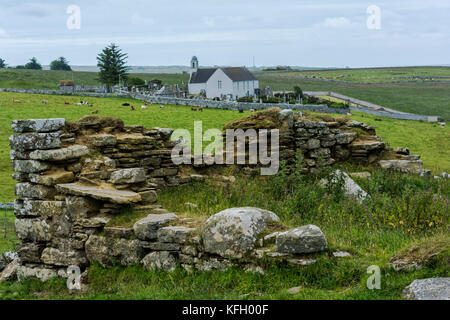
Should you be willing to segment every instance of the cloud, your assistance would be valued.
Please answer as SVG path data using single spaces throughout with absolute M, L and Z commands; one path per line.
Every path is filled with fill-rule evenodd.
M 203 23 L 209 27 L 214 27 L 215 25 L 215 19 L 211 17 L 203 17 Z
M 351 21 L 348 19 L 344 17 L 338 17 L 336 18 L 328 18 L 324 21 L 323 25 L 328 28 L 343 28 L 348 27 L 351 25 Z
M 49 11 L 43 8 L 46 6 L 29 3 L 26 3 L 15 8 L 15 12 L 19 14 L 20 15 L 28 16 L 42 18 L 40 17 L 45 17 L 49 15 Z
M 0 38 L 5 38 L 9 37 L 9 34 L 2 28 L 0 28 Z
M 134 25 L 142 26 L 146 26 L 155 24 L 155 19 L 148 17 L 142 17 L 140 14 L 136 13 L 131 16 L 131 23 Z

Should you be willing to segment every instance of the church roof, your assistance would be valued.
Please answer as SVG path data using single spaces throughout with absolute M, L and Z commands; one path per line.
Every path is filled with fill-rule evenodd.
M 228 68 L 221 68 L 228 77 L 233 81 L 252 81 L 257 79 L 248 69 L 240 67 L 232 67 Z M 191 74 L 190 83 L 204 83 L 208 81 L 208 80 L 214 73 L 218 68 L 203 68 L 196 71 Z

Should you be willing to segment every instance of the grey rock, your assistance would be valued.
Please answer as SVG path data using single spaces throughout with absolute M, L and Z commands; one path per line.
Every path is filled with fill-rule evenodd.
M 39 263 L 41 262 L 40 258 L 44 247 L 43 244 L 22 242 L 18 244 L 18 252 L 17 252 L 19 257 L 22 262 Z
M 36 150 L 29 153 L 29 158 L 34 160 L 51 161 L 61 161 L 80 158 L 89 154 L 89 147 L 80 145 L 75 145 L 66 148 L 47 150 Z
M 344 189 L 346 197 L 353 197 L 361 203 L 362 202 L 370 197 L 354 180 L 350 178 L 348 174 L 340 170 L 335 170 L 328 179 L 324 179 L 319 182 L 324 186 L 330 183 L 335 184 L 342 182 L 343 183 L 342 188 Z
M 65 119 L 61 118 L 54 118 L 52 119 L 38 119 L 16 120 L 12 120 L 12 130 L 17 133 L 30 132 L 48 132 L 57 131 L 64 127 L 65 123 Z
M 136 237 L 141 240 L 153 240 L 157 238 L 157 232 L 160 228 L 164 227 L 166 223 L 178 217 L 172 213 L 167 213 L 165 214 L 151 214 L 147 216 L 147 217 L 136 222 L 133 227 Z
M 293 295 L 297 294 L 301 291 L 302 287 L 300 286 L 296 287 L 293 287 L 287 290 L 288 293 Z
M 281 122 L 285 122 L 288 124 L 289 128 L 292 128 L 294 124 L 293 110 L 289 109 L 283 109 L 279 114 L 279 118 Z
M 307 142 L 307 149 L 316 149 L 320 148 L 321 145 L 321 141 L 317 139 L 309 139 Z
M 36 173 L 45 171 L 49 169 L 50 165 L 44 162 L 33 160 L 13 160 L 13 171 L 16 171 L 24 173 Z
M 52 199 L 56 194 L 56 190 L 53 188 L 48 187 L 41 185 L 34 185 L 30 183 L 17 183 L 15 186 L 15 195 L 21 198 L 41 199 L 43 200 L 48 199 Z
M 61 148 L 61 144 L 60 137 L 61 133 L 57 132 L 51 133 L 26 133 L 18 135 L 11 135 L 9 138 L 10 145 L 12 149 L 20 151 L 32 150 L 43 149 L 41 150 Z
M 50 225 L 44 220 L 36 218 L 31 219 L 15 219 L 15 228 L 17 237 L 22 240 L 27 241 L 41 242 L 45 241 L 49 241 L 51 238 L 50 229 Z
M 138 192 L 141 197 L 141 202 L 145 204 L 151 204 L 156 202 L 158 198 L 156 191 L 152 190 L 148 191 L 142 192 Z
M 160 252 L 154 252 L 150 253 L 143 258 L 141 262 L 146 269 L 151 270 L 162 270 L 171 272 L 175 270 L 176 266 L 176 261 L 173 255 L 165 250 Z
M 110 181 L 108 182 L 115 184 L 120 184 L 137 183 L 142 182 L 146 180 L 146 174 L 144 169 L 142 168 L 133 168 L 129 169 L 125 169 L 114 171 L 111 175 Z
M 403 290 L 402 295 L 404 299 L 413 300 L 450 300 L 450 278 L 428 278 L 430 279 L 415 280 L 408 286 Z
M 196 232 L 196 228 L 189 228 L 181 226 L 171 226 L 167 227 L 163 227 L 157 231 L 157 236 L 158 240 L 162 242 L 175 243 L 182 244 L 186 242 L 190 235 L 191 235 Z
M 64 266 L 68 266 L 75 265 L 81 267 L 87 265 L 87 259 L 85 253 L 82 251 L 63 251 L 53 248 L 45 248 L 42 253 L 41 259 L 43 263 L 49 265 Z
M 3 254 L 0 254 L 0 272 L 1 272 L 5 269 L 8 264 L 8 261 L 7 263 L 5 256 L 4 258 Z
M 357 134 L 352 132 L 348 132 L 344 133 L 341 133 L 336 135 L 336 143 L 339 144 L 349 144 L 354 141 L 357 137 Z
M 422 173 L 423 165 L 423 161 L 417 160 L 380 160 L 379 163 L 382 169 L 389 169 L 405 173 L 418 174 Z
M 20 282 L 21 282 L 27 279 L 31 279 L 35 278 L 40 280 L 43 282 L 45 282 L 55 278 L 58 277 L 58 271 L 60 270 L 50 268 L 40 267 L 19 266 L 17 270 L 17 277 Z
M 344 251 L 336 251 L 332 253 L 333 256 L 338 258 L 349 257 L 352 255 L 348 252 Z
M 56 172 L 52 172 L 45 174 L 30 174 L 29 177 L 30 182 L 47 186 L 51 187 L 57 184 L 74 182 L 75 178 L 75 177 L 73 173 L 69 171 L 54 171 Z
M 15 279 L 17 275 L 17 271 L 20 265 L 20 261 L 19 259 L 15 259 L 15 260 L 8 264 L 3 270 L 0 274 L 0 282 L 9 281 L 11 281 Z
M 108 134 L 95 134 L 97 135 L 92 135 L 89 137 L 91 142 L 93 146 L 98 147 L 102 147 L 113 146 L 117 144 L 117 140 L 116 136 Z
M 319 252 L 327 249 L 327 243 L 325 238 L 320 228 L 314 225 L 308 225 L 289 230 L 278 235 L 276 240 L 277 250 L 282 253 L 291 253 L 295 254 L 308 253 Z
M 209 218 L 204 224 L 202 228 L 202 234 L 203 244 L 206 252 L 216 254 L 229 258 L 241 258 L 255 247 L 255 244 L 258 238 L 265 230 L 268 222 L 278 222 L 279 218 L 275 213 L 262 209 L 250 207 L 244 207 L 242 208 L 235 208 L 227 209 L 216 214 Z
M 125 266 L 139 263 L 144 255 L 139 240 L 133 240 L 110 238 L 91 235 L 85 245 L 86 255 L 90 262 L 98 261 L 104 267 L 112 266 L 117 263 L 123 266 Z

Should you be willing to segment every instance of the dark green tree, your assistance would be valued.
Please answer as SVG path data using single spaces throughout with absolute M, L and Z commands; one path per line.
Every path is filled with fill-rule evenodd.
M 114 44 L 112 44 L 103 49 L 103 50 L 97 57 L 98 64 L 96 65 L 100 68 L 99 77 L 99 81 L 106 85 L 107 91 L 110 92 L 112 87 L 120 82 L 125 82 L 127 79 L 127 72 L 130 68 L 126 65 L 128 56 L 127 54 L 122 52 L 120 48 Z
M 304 95 L 302 89 L 298 86 L 296 86 L 292 89 L 294 89 L 294 94 L 297 99 L 303 99 L 304 97 Z
M 129 77 L 127 81 L 127 84 L 130 88 L 130 86 L 134 86 L 138 87 L 139 86 L 143 86 L 145 85 L 145 81 L 143 79 L 136 77 Z
M 7 66 L 6 61 L 4 59 L 0 58 L 0 70 L 2 68 L 6 68 Z
M 30 63 L 29 61 L 25 66 L 25 69 L 42 70 L 42 67 L 40 63 L 38 63 L 37 58 L 34 57 L 30 59 Z
M 63 57 L 59 57 L 58 59 L 51 62 L 50 67 L 51 70 L 56 70 L 73 71 L 68 63 L 67 59 Z

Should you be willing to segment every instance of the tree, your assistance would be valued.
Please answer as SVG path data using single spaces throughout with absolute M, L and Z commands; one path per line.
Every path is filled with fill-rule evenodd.
M 6 68 L 7 66 L 6 61 L 1 58 L 0 59 L 0 70 L 2 68 Z
M 51 70 L 56 70 L 73 71 L 68 63 L 67 59 L 63 57 L 59 57 L 58 59 L 51 62 L 50 67 Z
M 25 66 L 25 69 L 31 69 L 38 70 L 42 70 L 42 68 L 41 64 L 38 63 L 37 58 L 34 57 L 30 59 L 30 63 L 29 61 Z
M 145 85 L 145 81 L 143 79 L 136 77 L 129 77 L 127 81 L 127 85 L 130 87 L 133 86 L 137 87 L 139 86 L 143 86 Z
M 294 89 L 294 94 L 297 99 L 303 99 L 304 97 L 304 95 L 302 89 L 298 86 L 296 86 L 292 89 Z
M 128 58 L 127 54 L 122 52 L 120 48 L 114 44 L 112 44 L 103 49 L 103 50 L 97 57 L 98 64 L 96 65 L 100 68 L 99 77 L 99 81 L 104 84 L 105 84 L 108 92 L 111 92 L 111 87 L 119 83 L 119 81 L 126 81 L 128 77 L 127 76 L 127 72 L 130 68 L 126 64 Z

